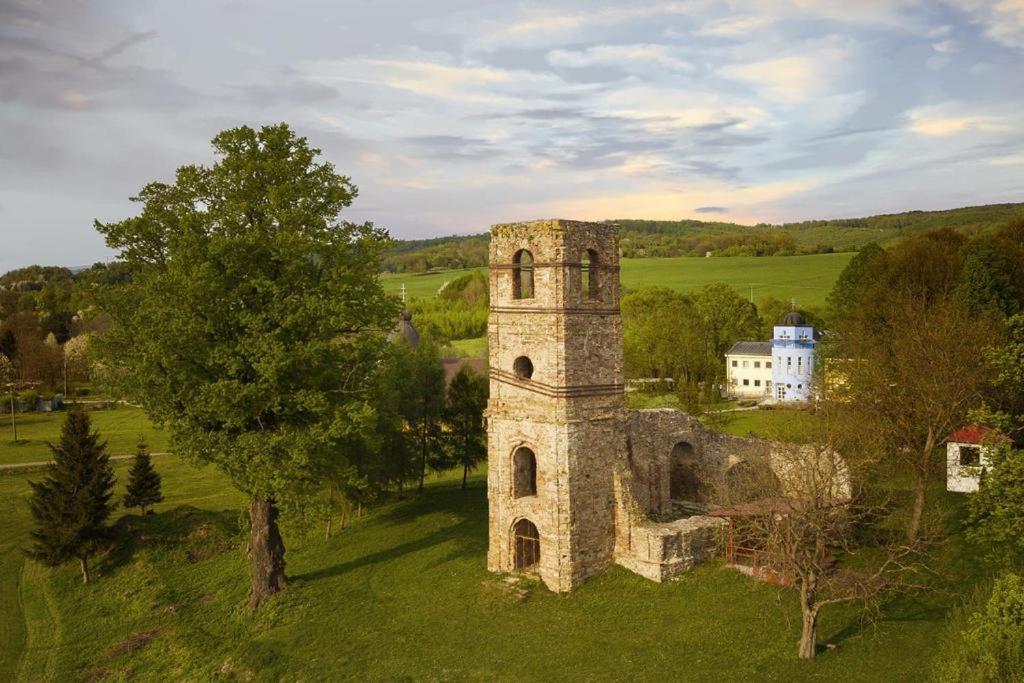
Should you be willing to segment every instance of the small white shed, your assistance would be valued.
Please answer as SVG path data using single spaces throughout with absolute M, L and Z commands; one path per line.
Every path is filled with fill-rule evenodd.
M 959 430 L 950 435 L 947 441 L 947 490 L 957 492 L 974 492 L 978 490 L 982 470 L 990 465 L 988 458 L 989 447 L 985 445 L 986 440 L 993 435 L 990 429 L 980 426 L 971 426 Z

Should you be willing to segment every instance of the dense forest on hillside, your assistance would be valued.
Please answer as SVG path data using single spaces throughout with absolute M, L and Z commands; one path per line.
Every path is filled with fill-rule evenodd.
M 1016 217 L 1024 215 L 1024 204 L 1000 204 L 938 211 L 915 211 L 858 218 L 807 221 L 774 225 L 762 223 L 754 226 L 693 220 L 665 221 L 616 219 L 622 230 L 622 256 L 627 257 L 705 256 L 709 252 L 714 256 L 775 256 L 855 251 L 872 242 L 887 246 L 906 236 L 943 228 L 951 228 L 969 236 L 990 231 Z M 437 269 L 465 268 L 485 265 L 487 258 L 487 234 L 399 242 L 386 258 L 385 269 L 391 272 L 421 272 Z

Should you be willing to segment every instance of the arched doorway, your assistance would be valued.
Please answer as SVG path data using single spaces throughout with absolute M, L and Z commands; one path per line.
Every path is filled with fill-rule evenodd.
M 536 495 L 537 491 L 536 478 L 536 457 L 532 450 L 524 446 L 517 449 L 513 456 L 513 498 Z
M 703 502 L 703 494 L 697 464 L 696 454 L 692 445 L 684 441 L 676 444 L 671 455 L 670 482 L 670 499 L 695 502 Z
M 540 562 L 540 535 L 535 524 L 527 519 L 520 519 L 512 528 L 512 544 L 515 557 L 515 569 L 529 569 Z

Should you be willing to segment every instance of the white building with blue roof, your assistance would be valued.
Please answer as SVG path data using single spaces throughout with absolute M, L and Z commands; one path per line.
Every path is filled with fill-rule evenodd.
M 726 394 L 738 398 L 758 398 L 781 402 L 793 402 L 806 401 L 813 397 L 816 333 L 800 313 L 793 311 L 786 314 L 773 330 L 773 338 L 771 342 L 748 341 L 737 341 L 726 354 Z
M 774 326 L 772 345 L 772 376 L 773 398 L 778 401 L 790 402 L 795 401 L 807 401 L 813 397 L 813 388 L 816 337 L 814 327 L 808 324 L 800 313 L 793 310 L 784 316 L 779 325 Z

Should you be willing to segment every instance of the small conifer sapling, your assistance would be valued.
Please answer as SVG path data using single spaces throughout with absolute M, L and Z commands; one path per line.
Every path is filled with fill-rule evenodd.
M 139 442 L 132 466 L 129 472 L 129 479 L 126 493 L 123 499 L 123 503 L 126 508 L 139 507 L 143 515 L 147 514 L 147 507 L 151 513 L 153 505 L 162 501 L 161 478 L 152 465 L 151 457 L 145 442 Z

